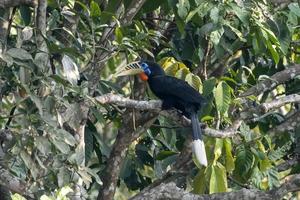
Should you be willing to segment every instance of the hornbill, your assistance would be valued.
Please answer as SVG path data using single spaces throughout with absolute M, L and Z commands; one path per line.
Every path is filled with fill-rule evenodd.
M 138 74 L 142 80 L 147 81 L 151 90 L 156 96 L 162 100 L 162 109 L 166 109 L 175 108 L 181 111 L 183 115 L 190 119 L 191 119 L 192 128 L 193 148 L 196 157 L 199 163 L 207 167 L 207 161 L 205 148 L 204 143 L 202 139 L 201 129 L 197 114 L 200 109 L 202 104 L 204 103 L 204 99 L 199 92 L 189 85 L 186 81 L 170 76 L 166 75 L 164 71 L 161 66 L 156 63 L 148 61 L 140 61 L 129 64 L 125 67 L 126 71 L 118 75 L 129 75 Z

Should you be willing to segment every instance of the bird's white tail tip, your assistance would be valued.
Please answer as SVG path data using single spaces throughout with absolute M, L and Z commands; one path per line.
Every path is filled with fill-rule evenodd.
M 207 161 L 206 152 L 205 148 L 204 143 L 202 140 L 198 139 L 194 140 L 193 141 L 193 147 L 194 153 L 196 157 L 196 158 L 200 164 L 206 167 L 207 165 Z

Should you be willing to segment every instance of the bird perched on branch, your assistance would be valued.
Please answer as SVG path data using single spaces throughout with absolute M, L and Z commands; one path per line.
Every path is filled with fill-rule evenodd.
M 125 71 L 118 75 L 138 74 L 142 80 L 147 81 L 151 90 L 156 96 L 162 100 L 162 109 L 166 109 L 175 108 L 181 111 L 187 118 L 191 119 L 193 144 L 194 153 L 198 161 L 202 165 L 207 166 L 207 161 L 205 148 L 204 143 L 202 137 L 200 124 L 198 118 L 198 112 L 204 102 L 204 99 L 199 92 L 189 85 L 186 81 L 170 76 L 166 75 L 164 71 L 161 66 L 156 63 L 148 61 L 142 61 L 136 62 L 127 65 Z

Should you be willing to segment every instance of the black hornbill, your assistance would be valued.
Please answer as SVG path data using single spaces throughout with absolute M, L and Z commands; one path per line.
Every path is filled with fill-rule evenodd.
M 181 111 L 183 115 L 191 120 L 193 136 L 193 147 L 195 155 L 199 163 L 207 167 L 207 160 L 206 156 L 205 147 L 202 138 L 201 129 L 197 114 L 203 103 L 204 99 L 199 92 L 189 85 L 186 81 L 170 76 L 166 75 L 164 71 L 161 66 L 156 63 L 148 61 L 142 61 L 131 64 L 131 68 L 136 72 L 130 74 L 139 74 L 142 80 L 147 81 L 151 90 L 156 96 L 162 100 L 162 109 L 166 109 L 175 108 Z

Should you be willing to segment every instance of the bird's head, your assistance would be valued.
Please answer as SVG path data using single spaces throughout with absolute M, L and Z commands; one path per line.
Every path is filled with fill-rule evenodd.
M 133 75 L 138 74 L 143 81 L 147 81 L 148 79 L 156 76 L 165 75 L 165 73 L 161 66 L 159 64 L 149 61 L 137 61 L 139 62 L 134 62 L 127 65 L 126 66 L 124 70 L 123 70 L 118 74 L 116 75 L 120 76 L 129 75 Z

